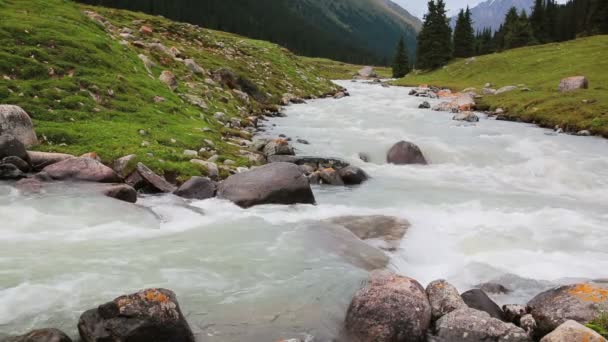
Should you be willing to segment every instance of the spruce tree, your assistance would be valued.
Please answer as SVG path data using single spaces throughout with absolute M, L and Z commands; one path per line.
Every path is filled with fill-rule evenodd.
M 473 56 L 475 53 L 475 38 L 472 19 L 470 9 L 467 7 L 466 11 L 462 10 L 459 12 L 454 32 L 454 57 L 464 58 Z
M 425 16 L 423 26 L 418 36 L 417 61 L 417 68 L 422 69 L 435 69 L 448 63 L 452 56 L 452 44 L 451 29 L 449 24 L 449 20 L 446 15 L 445 4 L 444 0 L 430 0 L 428 3 L 428 12 Z
M 544 0 L 536 0 L 531 14 L 529 19 L 535 37 L 539 42 L 543 43 L 549 41 L 550 32 L 548 32 L 548 21 L 546 17 L 547 11 L 547 7 Z
M 507 15 L 507 20 L 505 22 L 505 49 L 509 49 L 531 45 L 536 43 L 531 25 L 525 10 L 521 11 L 520 15 L 517 15 L 516 9 L 512 8 Z M 515 16 L 512 15 L 512 11 L 515 11 Z
M 408 54 L 403 37 L 401 37 L 398 43 L 395 55 L 392 66 L 392 72 L 394 78 L 401 78 L 408 74 L 411 70 L 408 57 Z

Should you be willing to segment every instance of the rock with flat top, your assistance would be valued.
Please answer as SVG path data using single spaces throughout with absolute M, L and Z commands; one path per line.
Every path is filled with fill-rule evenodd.
M 117 183 L 121 182 L 121 178 L 110 168 L 98 161 L 90 158 L 74 157 L 55 163 L 44 168 L 43 171 L 49 175 L 52 179 L 59 180 L 84 181 L 107 183 Z
M 30 162 L 30 163 L 35 170 L 40 170 L 47 166 L 54 164 L 67 159 L 74 158 L 75 156 L 69 154 L 59 153 L 42 152 L 34 151 L 29 151 L 27 152 Z
M 435 325 L 436 334 L 429 340 L 433 342 L 474 342 L 485 341 L 508 342 L 530 342 L 532 341 L 525 331 L 511 323 L 507 323 L 492 317 L 485 312 L 469 308 L 463 308 L 453 311 L 445 315 L 438 320 Z
M 158 288 L 153 288 L 140 291 L 133 294 L 121 296 L 109 302 L 87 311 L 82 314 L 78 323 L 78 331 L 83 342 L 100 342 L 104 341 L 141 342 L 164 341 L 169 342 L 195 342 L 194 336 L 187 321 L 182 313 L 175 294 L 170 290 Z
M 573 91 L 579 89 L 588 89 L 589 83 L 585 76 L 574 76 L 572 77 L 568 77 L 561 80 L 558 89 L 561 92 L 566 92 Z
M 366 241 L 375 246 L 382 249 L 392 251 L 398 249 L 402 239 L 410 226 L 408 221 L 397 217 L 377 215 L 369 215 L 367 216 L 340 216 L 328 220 L 330 223 L 342 226 L 349 230 L 361 239 Z

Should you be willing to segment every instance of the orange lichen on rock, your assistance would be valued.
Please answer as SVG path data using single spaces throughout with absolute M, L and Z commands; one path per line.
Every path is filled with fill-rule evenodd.
M 334 168 L 330 167 L 323 169 L 323 171 L 328 172 L 334 172 L 335 170 Z
M 287 145 L 289 144 L 287 140 L 282 138 L 277 138 L 279 139 L 275 139 L 274 142 L 278 145 Z
M 467 104 L 459 106 L 459 110 L 462 111 L 472 111 L 472 107 L 471 104 Z
M 458 95 L 446 90 L 441 90 L 437 93 L 438 97 L 442 98 L 446 97 L 450 97 Z
M 597 286 L 590 284 L 579 284 L 568 290 L 568 293 L 582 301 L 586 302 L 601 303 L 605 302 L 608 303 L 608 289 L 601 288 Z
M 157 290 L 153 289 L 145 291 L 144 295 L 146 300 L 156 302 L 165 303 L 169 301 L 169 297 Z

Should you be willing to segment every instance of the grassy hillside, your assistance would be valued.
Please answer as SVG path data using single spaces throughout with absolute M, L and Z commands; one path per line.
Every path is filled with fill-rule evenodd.
M 120 10 L 82 6 L 66 0 L 0 0 L 0 103 L 20 105 L 32 116 L 38 136 L 44 141 L 37 149 L 76 154 L 97 152 L 106 164 L 126 154 L 137 154 L 139 159 L 154 169 L 185 176 L 205 173 L 201 168 L 188 162 L 191 158 L 182 154 L 185 149 L 199 150 L 208 138 L 214 143 L 221 161 L 228 158 L 236 161 L 238 165 L 248 165 L 249 161 L 239 152 L 238 137 L 247 134 L 241 131 L 227 128 L 212 117 L 217 111 L 240 119 L 278 103 L 283 93 L 292 93 L 299 96 L 317 96 L 333 90 L 335 86 L 317 74 L 313 68 L 288 51 L 274 44 L 170 21 L 163 18 Z M 255 88 L 261 100 L 245 99 L 226 87 L 213 81 L 211 72 L 221 67 L 228 68 Z M 205 70 L 201 73 L 194 73 L 180 60 L 166 52 L 171 48 L 177 48 L 180 58 L 191 58 Z M 163 70 L 172 71 L 178 78 L 177 90 L 173 91 L 158 79 Z M 154 63 L 149 73 L 138 55 L 147 56 Z M 145 24 L 154 30 L 151 35 L 141 34 L 138 29 Z M 85 10 L 97 12 L 87 16 Z
M 300 57 L 303 62 L 308 65 L 314 67 L 317 72 L 325 78 L 332 80 L 345 80 L 352 79 L 355 74 L 362 68 L 362 66 L 341 62 L 335 61 L 328 59 L 322 58 Z M 392 78 L 392 70 L 388 67 L 373 67 L 380 78 Z
M 595 36 L 567 42 L 522 48 L 485 56 L 475 57 L 475 59 L 454 61 L 442 69 L 427 73 L 411 74 L 395 82 L 400 85 L 411 85 L 428 84 L 446 87 L 459 91 L 469 87 L 480 89 L 488 82 L 493 84 L 494 88 L 510 85 L 524 85 L 532 91 L 526 92 L 518 90 L 494 96 L 485 96 L 480 101 L 482 108 L 493 109 L 504 108 L 509 116 L 528 122 L 534 122 L 547 127 L 553 127 L 558 125 L 568 131 L 587 129 L 593 133 L 608 137 L 608 36 Z M 561 78 L 583 74 L 590 80 L 590 89 L 563 94 L 556 91 Z

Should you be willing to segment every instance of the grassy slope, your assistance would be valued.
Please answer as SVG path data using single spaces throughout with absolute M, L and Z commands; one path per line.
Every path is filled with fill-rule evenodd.
M 214 141 L 221 161 L 225 158 L 236 160 L 239 165 L 248 165 L 248 161 L 239 154 L 239 147 L 228 143 L 222 136 L 242 133 L 229 131 L 213 119 L 213 113 L 220 111 L 235 117 L 241 112 L 259 112 L 262 106 L 254 101 L 245 102 L 219 86 L 204 83 L 210 75 L 192 75 L 184 64 L 160 53 L 135 47 L 131 44 L 123 45 L 99 24 L 82 13 L 86 9 L 93 10 L 105 17 L 118 29 L 125 27 L 133 29 L 137 38 L 149 42 L 156 39 L 169 48 L 176 47 L 208 71 L 225 66 L 252 81 L 276 104 L 283 93 L 290 92 L 300 96 L 317 95 L 333 90 L 334 85 L 317 75 L 314 69 L 283 48 L 271 43 L 246 39 L 235 35 L 203 29 L 153 16 L 119 10 L 81 6 L 66 0 L 0 0 L 0 103 L 15 104 L 24 108 L 33 119 L 38 135 L 45 140 L 37 149 L 77 154 L 97 152 L 106 164 L 126 154 L 137 154 L 139 159 L 156 170 L 188 176 L 204 173 L 203 169 L 187 161 L 192 158 L 183 155 L 183 149 L 199 150 L 207 139 Z M 179 86 L 175 93 L 157 79 L 163 70 L 172 70 L 179 79 Z M 190 94 L 202 97 L 209 107 L 204 110 L 183 101 L 179 94 Z M 149 56 L 157 65 L 149 76 L 138 56 L 141 53 Z M 153 37 L 143 37 L 137 32 L 142 23 L 155 28 Z M 165 97 L 166 101 L 159 103 L 152 101 L 155 96 Z M 149 133 L 143 137 L 138 132 L 142 129 Z M 151 144 L 147 147 L 140 146 L 144 140 Z M 210 132 L 202 132 L 205 127 L 211 128 Z
M 410 85 L 429 84 L 459 90 L 470 87 L 482 88 L 487 81 L 495 87 L 524 84 L 532 90 L 528 92 L 516 91 L 494 96 L 486 96 L 480 101 L 482 108 L 493 109 L 501 107 L 506 110 L 509 116 L 548 127 L 558 125 L 568 131 L 587 129 L 594 133 L 608 137 L 608 36 L 596 36 L 568 42 L 522 48 L 485 56 L 476 57 L 475 61 L 457 60 L 440 70 L 415 75 L 411 74 L 395 83 L 402 85 Z M 590 80 L 590 89 L 563 94 L 556 91 L 561 78 L 576 75 L 584 75 Z M 594 103 L 583 104 L 581 100 L 590 100 Z
M 325 78 L 333 80 L 337 80 L 352 79 L 353 77 L 362 66 L 335 61 L 328 59 L 322 58 L 300 57 L 301 60 L 305 63 L 312 66 Z M 388 78 L 392 77 L 392 72 L 391 68 L 385 67 L 374 67 L 376 71 L 381 78 Z

